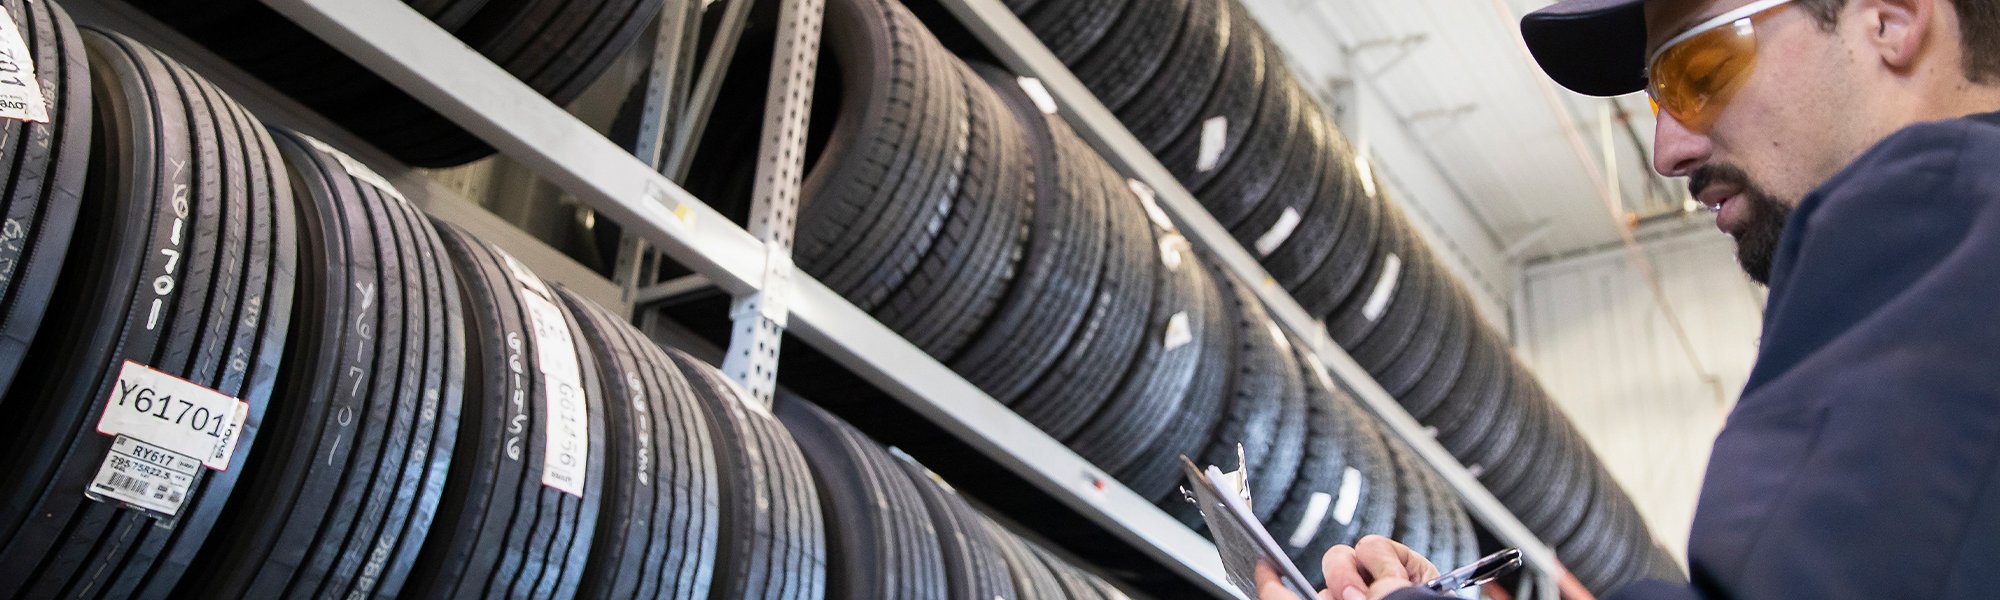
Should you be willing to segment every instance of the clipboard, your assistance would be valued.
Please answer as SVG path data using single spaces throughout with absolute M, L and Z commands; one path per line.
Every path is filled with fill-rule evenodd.
M 1317 599 L 1315 589 L 1250 510 L 1244 466 L 1239 466 L 1233 477 L 1212 466 L 1203 471 L 1184 454 L 1181 458 L 1192 494 L 1189 499 L 1196 503 L 1214 540 L 1230 582 L 1250 598 L 1258 598 L 1254 575 L 1259 560 L 1268 561 L 1276 569 L 1285 586 L 1304 600 Z

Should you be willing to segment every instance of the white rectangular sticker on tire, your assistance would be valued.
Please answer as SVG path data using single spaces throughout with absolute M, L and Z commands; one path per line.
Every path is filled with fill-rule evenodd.
M 114 440 L 104 460 L 84 495 L 92 500 L 128 506 L 159 519 L 171 521 L 177 516 L 200 473 L 201 463 L 192 457 L 141 441 L 128 435 L 120 434 Z
M 300 134 L 310 145 L 335 159 L 349 176 L 375 187 L 380 191 L 398 200 L 405 200 L 404 196 L 382 176 L 348 154 L 313 137 Z
M 1302 219 L 1300 213 L 1294 207 L 1287 207 L 1270 229 L 1255 241 L 1255 248 L 1261 257 L 1267 257 L 1272 253 L 1292 235 Z
M 37 77 L 35 65 L 14 18 L 4 7 L 0 7 L 0 118 L 4 118 L 43 123 L 49 122 L 47 101 Z
M 1360 472 L 1351 466 L 1345 469 L 1333 511 L 1335 520 L 1343 526 L 1350 525 L 1358 507 L 1360 488 L 1362 481 Z
M 1165 351 L 1171 351 L 1191 343 L 1193 339 L 1186 311 L 1180 311 L 1171 316 L 1166 326 L 1163 346 Z
M 1311 496 L 1297 528 L 1292 533 L 1288 540 L 1288 545 L 1295 549 L 1305 547 L 1315 537 L 1322 527 L 1327 512 L 1332 502 L 1332 496 L 1323 492 L 1314 492 Z
M 1371 322 L 1377 320 L 1386 309 L 1398 286 L 1400 271 L 1402 263 L 1399 257 L 1393 253 L 1386 258 L 1382 272 L 1362 309 L 1363 316 Z
M 1041 112 L 1047 115 L 1057 114 L 1058 106 L 1055 100 L 1042 83 L 1037 78 L 1022 76 L 1017 78 L 1017 83 Z
M 529 290 L 520 295 L 530 317 L 536 353 L 537 367 L 543 378 L 544 400 L 547 408 L 544 416 L 545 442 L 542 470 L 542 484 L 580 498 L 586 483 L 589 452 L 588 410 L 575 344 L 564 316 L 556 305 Z
M 1200 133 L 1196 169 L 1201 172 L 1207 172 L 1217 167 L 1223 153 L 1227 139 L 1228 121 L 1227 116 L 1215 116 L 1204 121 Z
M 174 453 L 193 457 L 208 468 L 226 471 L 235 448 L 238 434 L 250 408 L 247 403 L 203 386 L 128 360 L 123 365 L 107 397 L 96 430 L 111 436 L 126 435 Z

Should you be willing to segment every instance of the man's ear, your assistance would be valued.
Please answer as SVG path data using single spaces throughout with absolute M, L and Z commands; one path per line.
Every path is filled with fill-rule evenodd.
M 1921 54 L 1933 43 L 1934 20 L 1944 0 L 1858 0 L 1849 4 L 1849 18 L 1853 17 L 1858 26 L 1864 27 L 1868 46 L 1873 49 L 1884 65 L 1895 71 L 1905 71 L 1915 66 Z

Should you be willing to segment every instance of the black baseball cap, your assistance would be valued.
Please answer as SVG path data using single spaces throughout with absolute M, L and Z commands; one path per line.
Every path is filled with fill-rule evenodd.
M 1646 85 L 1644 0 L 1564 0 L 1523 16 L 1521 27 L 1527 47 L 1545 72 L 1559 84 L 1578 93 L 1594 96 L 1616 96 L 1644 90 Z

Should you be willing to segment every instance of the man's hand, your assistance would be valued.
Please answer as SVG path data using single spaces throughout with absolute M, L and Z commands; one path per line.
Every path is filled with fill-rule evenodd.
M 1381 536 L 1373 535 L 1362 538 L 1353 548 L 1344 545 L 1332 547 L 1321 560 L 1328 588 L 1319 593 L 1319 600 L 1379 600 L 1398 590 L 1438 577 L 1440 571 L 1426 559 L 1402 544 Z M 1272 566 L 1260 562 L 1256 572 L 1259 600 L 1297 600 L 1294 594 L 1286 589 Z

